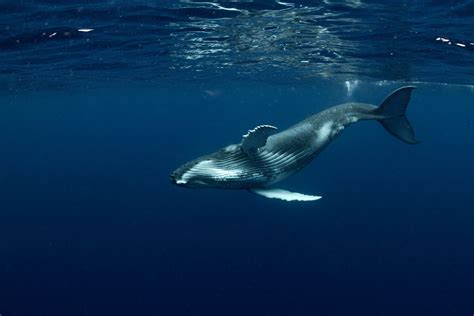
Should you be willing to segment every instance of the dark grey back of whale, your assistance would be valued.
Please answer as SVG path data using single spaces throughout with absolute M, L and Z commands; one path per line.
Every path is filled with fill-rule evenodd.
M 415 87 L 404 87 L 395 91 L 385 99 L 379 107 L 370 104 L 356 103 L 348 103 L 329 108 L 317 114 L 311 116 L 281 132 L 269 136 L 265 135 L 263 145 L 250 151 L 246 149 L 245 137 L 243 143 L 228 146 L 212 154 L 198 158 L 181 166 L 171 174 L 173 182 L 181 186 L 238 189 L 245 189 L 268 186 L 278 182 L 292 174 L 300 170 L 313 160 L 321 151 L 335 139 L 346 126 L 361 120 L 377 120 L 393 135 L 405 142 L 411 144 L 419 143 L 414 136 L 414 131 L 405 115 L 406 108 L 412 91 Z M 250 131 L 258 133 L 257 129 Z

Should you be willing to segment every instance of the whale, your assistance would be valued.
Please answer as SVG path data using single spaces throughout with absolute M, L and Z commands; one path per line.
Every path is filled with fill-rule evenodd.
M 394 91 L 385 98 L 378 106 L 365 103 L 347 103 L 334 106 L 308 117 L 302 121 L 280 132 L 277 127 L 268 124 L 260 125 L 248 131 L 242 138 L 241 143 L 229 145 L 213 153 L 205 155 L 183 164 L 170 174 L 171 182 L 178 186 L 188 188 L 209 188 L 246 190 L 267 198 L 272 198 L 287 201 L 315 201 L 320 199 L 321 195 L 312 195 L 289 191 L 275 186 L 279 182 L 304 168 L 320 153 L 341 134 L 346 127 L 357 122 L 371 120 L 380 123 L 391 135 L 408 144 L 417 144 L 421 142 L 415 138 L 414 130 L 405 113 L 415 86 L 405 86 Z

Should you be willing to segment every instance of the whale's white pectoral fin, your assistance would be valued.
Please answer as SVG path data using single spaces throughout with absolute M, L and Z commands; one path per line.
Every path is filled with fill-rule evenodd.
M 318 200 L 322 198 L 322 196 L 308 195 L 275 188 L 255 188 L 248 190 L 254 193 L 268 198 L 273 198 L 282 200 L 287 201 L 313 201 Z
M 243 135 L 243 138 L 241 144 L 242 151 L 248 155 L 250 155 L 256 152 L 258 148 L 265 146 L 268 137 L 276 132 L 277 128 L 273 126 L 269 125 L 261 125 L 249 130 L 247 134 Z

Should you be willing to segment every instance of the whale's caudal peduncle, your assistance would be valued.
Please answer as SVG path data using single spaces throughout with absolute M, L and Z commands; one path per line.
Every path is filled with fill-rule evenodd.
M 172 182 L 180 186 L 194 188 L 246 189 L 262 196 L 289 201 L 309 201 L 318 200 L 320 196 L 306 195 L 270 187 L 274 184 L 300 170 L 309 163 L 328 145 L 339 135 L 346 126 L 361 120 L 376 120 L 392 135 L 409 144 L 416 144 L 420 142 L 415 138 L 413 129 L 405 114 L 414 87 L 408 85 L 393 92 L 378 106 L 360 103 L 348 103 L 332 107 L 309 117 L 284 131 L 278 132 L 276 127 L 269 125 L 262 125 L 250 130 L 244 135 L 240 144 L 230 145 L 214 153 L 196 159 L 181 166 L 171 174 Z

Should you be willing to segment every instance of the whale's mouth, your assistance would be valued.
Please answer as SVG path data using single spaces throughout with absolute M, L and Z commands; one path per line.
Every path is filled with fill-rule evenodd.
M 178 185 L 183 184 L 181 180 L 177 179 L 176 172 L 175 174 L 174 172 L 170 174 L 170 180 L 172 184 Z
M 186 179 L 178 172 L 174 172 L 170 174 L 170 180 L 172 184 L 182 187 L 190 187 L 203 186 L 207 186 L 207 182 L 195 179 Z
M 195 179 L 189 180 L 182 180 L 184 179 L 178 177 L 174 174 L 171 174 L 170 177 L 171 183 L 177 186 L 182 187 L 191 188 L 202 187 L 206 187 L 209 185 L 204 181 Z

